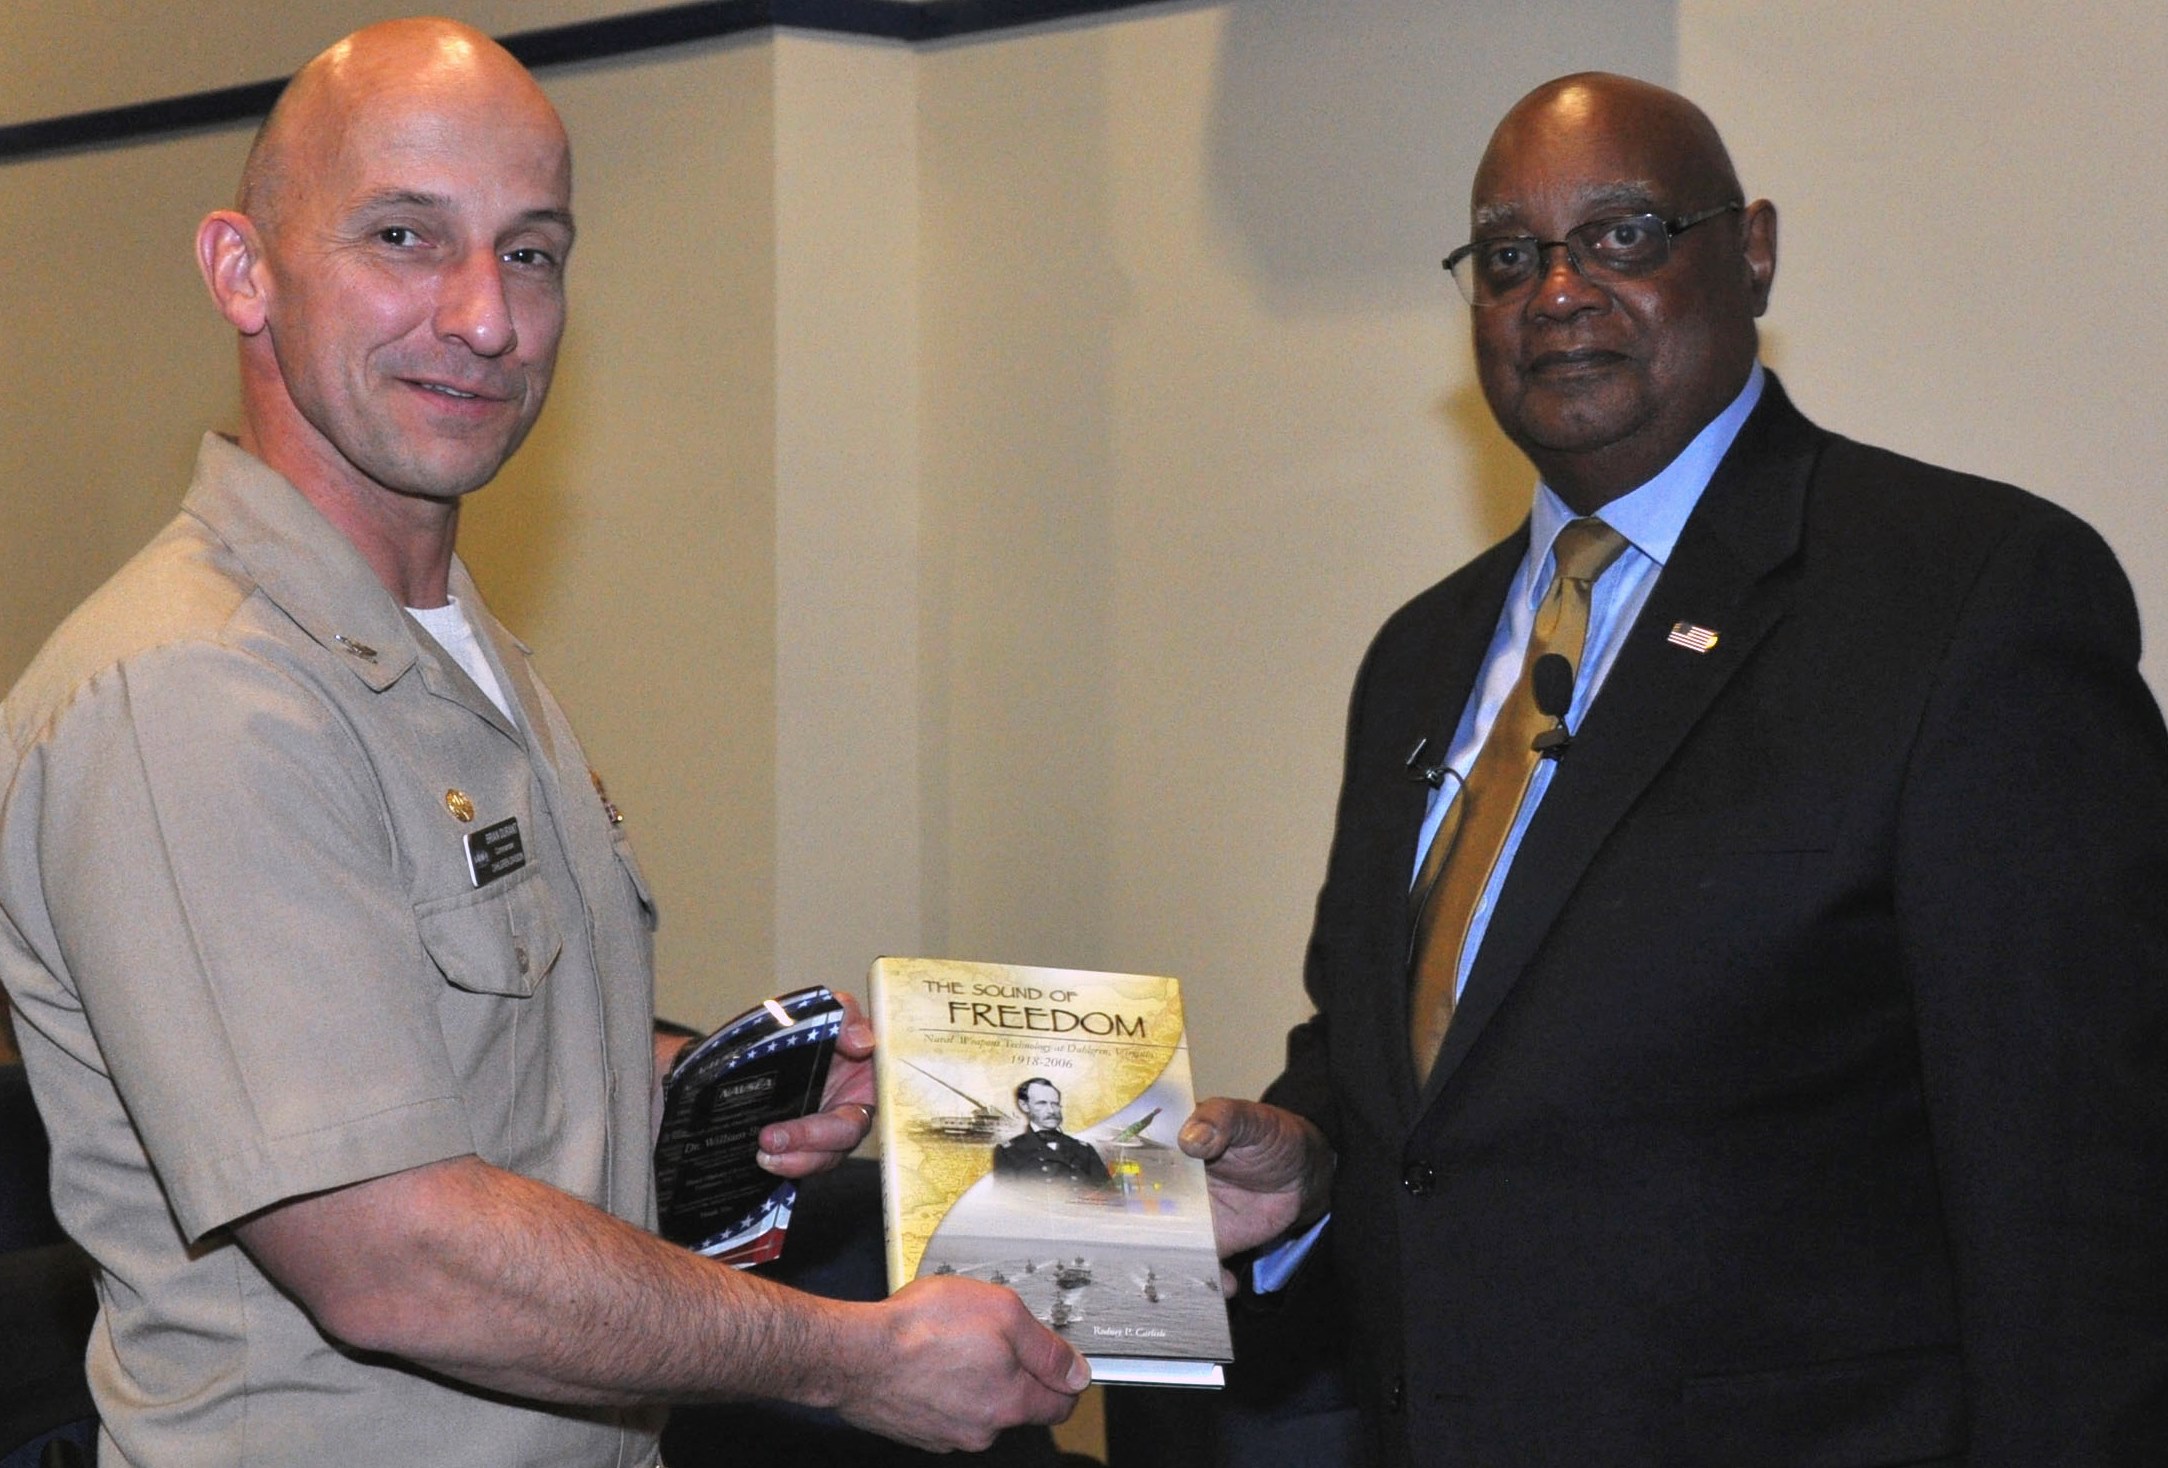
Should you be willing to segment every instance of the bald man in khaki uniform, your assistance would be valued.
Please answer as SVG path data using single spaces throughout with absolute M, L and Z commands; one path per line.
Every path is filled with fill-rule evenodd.
M 762 1395 L 833 1408 L 858 1424 L 928 1448 L 983 1447 L 1002 1426 L 1065 1417 L 1089 1372 L 1010 1292 L 964 1280 L 928 1281 L 877 1305 L 816 1301 L 657 1240 L 649 1159 L 653 906 L 619 819 L 523 647 L 491 617 L 453 551 L 460 499 L 491 479 L 542 410 L 565 317 L 564 268 L 573 243 L 569 146 L 533 79 L 487 37 L 446 21 L 402 21 L 357 32 L 298 73 L 252 150 L 238 205 L 203 221 L 197 256 L 217 307 L 238 332 L 245 423 L 237 441 L 207 435 L 180 516 L 65 623 L 0 709 L 0 966 L 53 1150 L 61 1221 L 99 1263 L 101 1315 L 89 1362 L 107 1464 L 653 1464 L 662 1403 Z M 794 1176 L 833 1162 L 864 1135 L 870 1037 L 854 1018 L 823 1111 L 762 1135 L 771 1167 Z

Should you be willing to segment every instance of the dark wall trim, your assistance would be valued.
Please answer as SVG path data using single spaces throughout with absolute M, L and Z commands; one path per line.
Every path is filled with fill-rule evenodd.
M 1134 7 L 1151 0 L 825 0 L 702 0 L 501 37 L 503 44 L 531 69 L 589 61 L 776 26 L 921 43 Z M 0 127 L 0 162 L 256 119 L 267 113 L 285 82 L 283 78 Z

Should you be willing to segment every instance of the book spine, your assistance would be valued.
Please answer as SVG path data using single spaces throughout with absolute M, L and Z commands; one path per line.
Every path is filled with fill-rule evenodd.
M 904 1124 L 903 1109 L 897 1097 L 896 1063 L 892 1056 L 890 1023 L 893 1012 L 883 964 L 876 960 L 869 975 L 869 995 L 876 1032 L 876 1099 L 875 1126 L 882 1157 L 880 1170 L 886 1277 L 891 1294 L 906 1284 L 899 1217 L 901 1204 L 898 1171 L 892 1162 L 899 1154 L 895 1130 Z

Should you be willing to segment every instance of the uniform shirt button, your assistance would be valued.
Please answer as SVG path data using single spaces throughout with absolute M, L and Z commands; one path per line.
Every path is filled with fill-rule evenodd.
M 1405 1409 L 1405 1385 L 1404 1378 L 1396 1377 L 1389 1388 L 1387 1399 L 1387 1410 L 1391 1413 L 1398 1414 Z
M 1411 1195 L 1419 1197 L 1429 1192 L 1435 1181 L 1435 1170 L 1429 1163 L 1418 1160 L 1407 1163 L 1404 1169 L 1402 1179 L 1403 1186 Z
M 530 957 L 528 951 L 524 945 L 515 945 L 514 952 L 515 963 L 519 974 L 526 975 L 530 969 Z

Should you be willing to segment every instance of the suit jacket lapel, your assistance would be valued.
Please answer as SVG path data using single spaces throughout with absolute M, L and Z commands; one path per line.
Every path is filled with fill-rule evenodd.
M 1519 846 L 1423 1098 L 1426 1105 L 1439 1094 L 1537 952 L 1598 849 L 1737 670 L 1789 608 L 1794 583 L 1789 566 L 1799 546 L 1807 488 L 1824 436 L 1795 411 L 1771 375 L 1761 401 L 1703 494 L 1650 596 Z M 1680 621 L 1716 630 L 1720 641 L 1705 655 L 1669 643 L 1666 634 Z
M 1377 906 L 1368 919 L 1387 938 L 1394 972 L 1405 977 L 1413 930 L 1409 893 L 1415 870 L 1417 842 L 1429 807 L 1430 788 L 1417 767 L 1442 764 L 1479 677 L 1506 597 L 1527 550 L 1529 527 L 1525 521 L 1514 534 L 1493 547 L 1442 586 L 1440 604 L 1424 609 L 1427 635 L 1415 644 L 1407 686 L 1420 691 L 1407 703 L 1404 725 L 1389 731 L 1389 747 L 1399 758 L 1423 742 L 1421 758 L 1412 760 L 1395 784 L 1386 820 L 1374 829 L 1389 864 L 1375 890 Z M 1387 1069 L 1382 1073 L 1403 1126 L 1417 1090 L 1410 1049 L 1409 994 L 1404 982 L 1384 990 L 1360 986 L 1359 1002 L 1377 1004 L 1378 1011 L 1358 1021 L 1378 1036 Z
M 1418 766 L 1442 765 L 1479 676 L 1515 576 L 1527 553 L 1529 526 L 1525 520 L 1514 533 L 1473 562 L 1444 588 L 1453 594 L 1429 616 L 1430 636 L 1417 652 L 1418 661 L 1431 675 L 1416 700 L 1406 748 L 1411 752 L 1421 740 L 1422 756 L 1407 763 L 1412 778 Z M 1415 838 L 1428 805 L 1427 796 L 1413 804 L 1417 819 L 1407 834 L 1407 858 L 1412 873 Z

